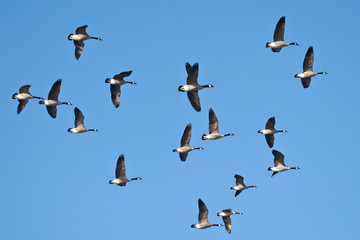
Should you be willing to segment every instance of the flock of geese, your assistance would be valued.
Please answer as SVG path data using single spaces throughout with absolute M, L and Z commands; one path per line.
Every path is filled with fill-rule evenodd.
M 57 106 L 62 105 L 73 105 L 69 102 L 63 102 L 58 99 L 61 87 L 62 80 L 58 79 L 52 86 L 46 100 L 44 98 L 31 95 L 29 91 L 31 85 L 25 85 L 19 88 L 19 93 L 12 94 L 12 98 L 18 100 L 17 114 L 20 114 L 30 99 L 40 99 L 39 104 L 45 104 L 48 113 L 52 118 L 56 118 L 57 114 Z M 187 93 L 187 96 L 192 106 L 196 112 L 201 112 L 201 107 L 198 91 L 206 88 L 213 88 L 214 86 L 210 84 L 202 85 L 198 84 L 199 63 L 191 65 L 187 62 L 185 65 L 187 76 L 186 85 L 178 87 L 178 91 Z M 121 85 L 128 84 L 136 84 L 135 82 L 125 81 L 124 78 L 129 77 L 133 71 L 126 71 L 105 80 L 105 82 L 110 84 L 111 99 L 115 109 L 120 106 Z M 310 87 L 311 78 L 320 74 L 328 74 L 325 72 L 313 72 L 314 52 L 313 47 L 309 46 L 303 64 L 303 72 L 295 75 L 295 78 L 300 78 L 304 88 Z M 274 34 L 274 41 L 266 43 L 266 48 L 270 47 L 273 52 L 280 52 L 282 48 L 292 45 L 298 46 L 297 42 L 288 43 L 284 41 L 285 17 L 281 17 L 276 26 Z M 87 24 L 77 28 L 75 34 L 68 35 L 68 40 L 72 40 L 75 46 L 75 58 L 79 60 L 84 48 L 84 41 L 90 39 L 103 40 L 98 37 L 92 37 L 86 33 Z M 178 152 L 181 161 L 187 161 L 188 153 L 194 150 L 203 150 L 203 147 L 190 148 L 192 126 L 190 122 L 186 127 L 181 138 L 180 147 L 172 150 Z M 219 122 L 213 109 L 209 108 L 209 133 L 201 135 L 202 140 L 214 140 L 229 136 L 235 136 L 231 133 L 223 134 L 219 132 Z M 125 170 L 125 158 L 123 154 L 118 157 L 115 173 L 115 178 L 108 183 L 126 187 L 126 183 L 135 180 L 141 180 L 141 177 L 131 178 L 126 177 Z M 192 228 L 203 229 L 215 226 L 224 226 L 221 224 L 211 224 L 208 220 L 208 209 L 203 201 L 199 198 L 198 203 L 199 210 L 198 219 L 198 223 L 191 225 Z M 281 132 L 286 133 L 286 130 L 275 130 L 275 116 L 268 119 L 264 130 L 259 130 L 258 133 L 264 134 L 268 147 L 271 148 L 274 146 L 274 134 Z M 299 169 L 299 167 L 290 167 L 286 166 L 284 160 L 285 156 L 277 150 L 273 150 L 274 160 L 274 167 L 269 167 L 268 170 L 273 172 L 271 177 L 278 173 L 292 169 Z M 74 128 L 69 128 L 67 132 L 74 133 L 82 133 L 90 131 L 99 131 L 96 129 L 87 129 L 84 124 L 84 114 L 75 106 L 74 111 L 75 117 Z M 217 216 L 222 216 L 226 231 L 231 234 L 231 220 L 230 216 L 236 214 L 242 215 L 242 212 L 234 212 L 229 208 L 217 213 Z M 236 186 L 230 188 L 235 191 L 235 197 L 239 195 L 243 190 L 250 188 L 256 188 L 256 186 L 248 186 L 244 184 L 244 179 L 241 175 L 235 174 Z

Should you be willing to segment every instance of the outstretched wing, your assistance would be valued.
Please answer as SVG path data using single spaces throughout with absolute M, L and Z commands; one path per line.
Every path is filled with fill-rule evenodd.
M 190 92 L 187 92 L 187 95 L 189 100 L 191 104 L 195 110 L 195 111 L 200 112 L 201 110 L 200 100 L 199 98 L 198 91 L 194 91 Z
M 17 114 L 21 114 L 20 113 L 24 108 L 28 102 L 28 99 L 24 99 L 26 100 L 18 100 L 19 102 L 17 109 Z
M 279 165 L 286 166 L 284 162 L 284 155 L 280 152 L 276 150 L 273 150 L 272 153 L 274 156 L 274 166 L 277 167 Z
M 280 18 L 276 26 L 274 33 L 274 41 L 284 41 L 284 37 L 285 23 L 285 16 L 284 16 Z
M 275 123 L 275 117 L 270 117 L 272 118 L 269 118 L 265 126 L 265 129 L 274 129 Z
M 80 125 L 84 126 L 84 117 L 81 111 L 80 111 L 76 106 L 74 110 L 75 116 L 75 120 L 74 125 L 75 123 L 75 128 L 79 126 Z
M 83 25 L 83 26 L 77 28 L 76 30 L 76 34 L 80 34 L 87 35 L 86 30 L 86 29 L 88 26 L 87 25 Z
M 225 227 L 226 230 L 230 235 L 231 231 L 231 220 L 230 216 L 224 216 L 222 217 Z
M 310 46 L 305 56 L 303 64 L 303 72 L 310 71 L 314 70 L 313 69 L 314 55 L 313 48 L 314 47 Z
M 236 185 L 243 185 L 244 187 L 244 181 L 243 183 L 244 178 L 242 176 L 235 174 L 235 176 L 234 176 L 236 179 Z
M 218 126 L 218 120 L 212 108 L 210 108 L 209 113 L 209 134 L 214 133 L 219 133 Z
M 132 71 L 128 71 L 126 72 L 121 72 L 121 73 L 114 76 L 113 79 L 120 80 L 121 80 L 125 77 L 127 77 L 131 75 Z
M 301 78 L 301 81 L 304 88 L 308 88 L 310 86 L 311 78 Z
M 29 91 L 29 87 L 30 89 L 31 85 L 26 85 L 22 86 L 19 90 L 19 93 L 26 93 L 30 94 Z
M 124 156 L 125 155 L 121 154 L 118 159 L 115 173 L 117 179 L 118 178 L 127 176 L 125 174 L 125 165 Z
M 186 153 L 179 153 L 179 154 L 181 161 L 186 161 L 188 154 L 188 152 L 184 152 Z
M 46 106 L 47 110 L 49 114 L 52 118 L 56 118 L 57 112 L 57 107 L 55 106 Z
M 271 148 L 272 148 L 274 144 L 274 134 L 266 134 L 265 137 L 267 143 L 270 149 Z
M 75 56 L 77 60 L 79 59 L 81 55 L 85 44 L 84 45 L 84 41 L 75 41 L 74 39 L 73 43 L 74 41 L 75 49 Z
M 48 95 L 48 100 L 56 100 L 56 101 L 58 100 L 58 96 L 60 92 L 61 87 L 61 83 L 62 81 L 63 80 L 59 79 L 52 85 L 52 87 Z
M 198 76 L 199 67 L 198 63 L 195 63 L 190 69 L 189 65 L 191 64 L 186 63 L 186 69 L 188 73 L 187 82 L 188 86 L 189 85 L 197 84 L 197 80 Z
M 181 147 L 185 146 L 189 146 L 190 141 L 191 137 L 191 133 L 192 125 L 189 123 L 186 127 L 182 136 L 181 141 Z
M 207 223 L 208 221 L 208 210 L 206 206 L 202 200 L 200 198 L 198 201 L 199 211 L 198 219 L 200 225 L 202 223 Z
M 120 103 L 120 98 L 121 92 L 120 85 L 115 85 L 111 84 L 110 86 L 111 96 L 113 104 L 116 108 L 118 108 Z
M 241 190 L 237 190 L 235 193 L 235 197 L 239 195 L 243 190 L 242 188 Z

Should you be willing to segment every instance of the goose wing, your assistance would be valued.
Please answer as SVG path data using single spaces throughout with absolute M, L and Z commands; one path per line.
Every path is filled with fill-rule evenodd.
M 73 43 L 74 41 L 75 49 L 75 56 L 77 60 L 79 59 L 81 55 L 85 44 L 84 45 L 84 41 L 75 41 L 74 39 Z
M 301 81 L 304 88 L 308 88 L 310 86 L 311 78 L 302 78 Z
M 239 195 L 243 190 L 242 188 L 241 190 L 237 190 L 235 193 L 235 197 Z
M 120 103 L 120 98 L 121 92 L 120 85 L 115 85 L 111 84 L 110 86 L 111 96 L 113 104 L 116 108 L 118 108 Z
M 30 89 L 31 85 L 26 85 L 22 86 L 19 90 L 19 93 L 26 93 L 30 94 L 29 91 L 29 87 Z
M 281 50 L 281 48 L 272 48 L 270 49 L 274 52 L 280 52 Z
M 88 35 L 86 32 L 86 28 L 89 26 L 86 25 L 85 25 L 78 27 L 76 30 L 76 34 L 79 34 Z
M 284 41 L 284 37 L 285 23 L 285 16 L 284 16 L 280 18 L 276 26 L 274 33 L 274 41 Z
M 210 108 L 209 113 L 209 134 L 214 133 L 219 133 L 218 126 L 218 120 L 212 108 Z
M 269 118 L 265 126 L 265 129 L 274 129 L 275 123 L 275 117 L 270 117 L 272 118 Z
M 188 152 L 184 152 L 186 153 L 179 153 L 181 161 L 186 161 L 188 154 Z
M 192 124 L 191 126 L 190 122 L 186 127 L 182 136 L 181 141 L 181 147 L 185 146 L 189 146 L 190 141 L 191 137 Z
M 279 165 L 286 166 L 284 162 L 284 155 L 280 152 L 276 150 L 273 150 L 272 153 L 274 156 L 274 166 L 277 167 Z
M 236 174 L 234 176 L 236 180 L 236 185 L 240 185 L 245 186 L 243 180 L 245 179 L 241 176 Z M 231 209 L 230 210 L 231 212 Z
M 310 46 L 305 56 L 303 64 L 303 72 L 310 71 L 314 70 L 313 69 L 314 55 L 313 48 L 314 47 Z
M 74 125 L 75 123 L 75 128 L 79 126 L 79 125 L 84 126 L 84 117 L 81 111 L 80 111 L 76 106 L 74 110 L 75 116 L 75 120 Z
M 28 102 L 28 99 L 24 99 L 26 100 L 18 100 L 19 102 L 17 109 L 17 114 L 21 114 L 20 113 L 24 108 Z
M 56 101 L 58 100 L 58 96 L 60 92 L 61 87 L 61 83 L 62 81 L 63 80 L 59 79 L 52 85 L 52 87 L 48 95 L 48 100 L 56 100 Z
M 265 137 L 267 143 L 270 149 L 271 148 L 272 148 L 274 144 L 274 134 L 266 134 Z
M 113 79 L 120 80 L 121 80 L 125 77 L 127 77 L 131 75 L 132 71 L 128 71 L 126 72 L 121 72 L 121 73 L 114 76 Z
M 198 218 L 199 224 L 204 223 L 208 223 L 208 210 L 205 204 L 204 203 L 200 198 L 198 201 L 199 211 L 199 213 Z
M 226 230 L 230 235 L 231 231 L 231 220 L 230 216 L 224 216 L 222 217 L 225 227 Z
M 198 63 L 196 63 L 191 67 L 189 63 L 186 63 L 186 68 L 188 75 L 187 79 L 187 83 L 188 85 L 192 85 L 197 84 L 197 80 L 198 76 L 199 67 Z
M 57 107 L 55 106 L 46 106 L 47 110 L 49 114 L 52 118 L 56 118 L 57 112 Z
M 116 178 L 125 177 L 126 177 L 125 172 L 125 165 L 124 156 L 125 155 L 121 154 L 118 159 L 115 173 L 116 177 Z
M 187 95 L 189 100 L 191 104 L 195 110 L 195 111 L 200 112 L 201 110 L 200 100 L 199 98 L 198 91 L 194 91 L 190 92 L 187 92 Z

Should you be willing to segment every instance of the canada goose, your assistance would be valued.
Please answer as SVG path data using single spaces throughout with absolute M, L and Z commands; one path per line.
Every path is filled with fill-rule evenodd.
M 127 83 L 134 84 L 132 85 L 137 84 L 134 82 L 126 81 L 125 82 L 124 77 L 127 77 L 131 75 L 132 71 L 128 71 L 126 72 L 122 72 L 119 74 L 115 75 L 112 79 L 108 78 L 105 81 L 105 83 L 110 83 L 110 88 L 112 101 L 115 107 L 118 108 L 120 103 L 120 99 L 121 91 L 120 86 Z
M 294 76 L 296 78 L 301 78 L 302 84 L 304 88 L 308 88 L 312 79 L 310 78 L 320 74 L 328 74 L 325 72 L 317 72 L 317 73 L 313 71 L 314 53 L 313 48 L 314 47 L 310 46 L 305 56 L 303 64 L 303 72 Z
M 231 208 L 227 209 L 222 210 L 222 212 L 217 213 L 217 216 L 222 216 L 223 221 L 225 226 L 226 231 L 230 234 L 231 232 L 231 220 L 230 216 L 234 214 L 244 215 L 243 214 L 242 212 L 235 212 L 231 210 Z
M 213 140 L 221 138 L 227 136 L 231 136 L 235 135 L 233 133 L 223 134 L 219 133 L 218 126 L 218 120 L 212 108 L 210 108 L 209 111 L 209 133 L 208 135 L 204 134 L 202 136 L 202 140 Z
M 14 93 L 12 96 L 13 99 L 18 99 L 19 104 L 18 105 L 17 110 L 17 114 L 21 114 L 20 113 L 24 108 L 28 102 L 29 99 L 37 98 L 38 99 L 45 99 L 41 97 L 32 96 L 29 92 L 29 87 L 30 89 L 31 85 L 23 85 L 25 86 L 20 87 L 19 91 L 19 95 L 18 93 Z
M 89 36 L 86 32 L 87 25 L 83 25 L 85 26 L 78 27 L 76 30 L 76 34 L 69 33 L 68 40 L 73 40 L 76 48 L 75 49 L 75 56 L 77 60 L 79 59 L 82 53 L 84 46 L 84 42 L 82 41 L 90 39 L 102 40 L 101 38 L 97 37 L 93 37 Z
M 235 187 L 231 187 L 231 190 L 236 190 L 235 194 L 234 198 L 235 197 L 241 193 L 244 189 L 252 188 L 256 188 L 256 186 L 255 185 L 251 186 L 247 186 L 245 185 L 243 180 L 245 179 L 241 176 L 236 174 L 234 176 L 236 180 L 236 185 Z
M 210 224 L 208 221 L 208 210 L 206 206 L 203 201 L 199 198 L 198 201 L 199 212 L 198 219 L 199 224 L 192 224 L 191 226 L 192 228 L 203 229 L 208 228 L 212 226 L 224 226 L 221 224 Z
M 178 91 L 183 92 L 187 92 L 188 98 L 195 111 L 200 112 L 201 110 L 200 100 L 199 98 L 198 91 L 203 89 L 204 88 L 211 88 L 214 86 L 209 84 L 205 85 L 199 85 L 197 81 L 199 69 L 199 63 L 195 63 L 192 67 L 187 61 L 185 65 L 186 66 L 186 70 L 188 75 L 187 78 L 187 85 L 181 86 L 178 87 Z
M 99 130 L 95 129 L 89 129 L 85 128 L 84 123 L 84 117 L 81 111 L 80 111 L 76 106 L 74 110 L 75 116 L 75 128 L 70 128 L 69 127 L 68 132 L 75 133 L 82 133 L 90 131 L 94 131 L 95 132 Z
M 276 26 L 274 33 L 274 42 L 269 43 L 271 42 L 266 43 L 266 48 L 270 47 L 273 52 L 280 52 L 281 50 L 281 48 L 286 47 L 290 45 L 296 45 L 298 46 L 299 44 L 295 42 L 290 43 L 286 43 L 284 40 L 285 21 L 285 16 L 284 16 L 280 18 Z
M 185 161 L 188 155 L 188 151 L 189 152 L 195 149 L 198 150 L 203 150 L 203 148 L 202 147 L 194 148 L 190 147 L 189 145 L 191 137 L 191 124 L 188 124 L 185 129 L 181 139 L 181 147 L 176 149 L 173 149 L 173 152 L 179 152 L 180 157 L 181 161 Z
M 39 104 L 45 104 L 48 112 L 49 114 L 52 118 L 56 118 L 57 113 L 57 109 L 56 106 L 59 105 L 65 104 L 68 105 L 73 105 L 69 102 L 62 102 L 58 101 L 58 96 L 60 92 L 61 84 L 62 79 L 58 79 L 53 85 L 48 95 L 48 100 L 43 101 L 39 101 Z
M 259 130 L 258 133 L 264 134 L 266 139 L 266 141 L 269 147 L 272 148 L 274 144 L 274 134 L 280 132 L 288 132 L 285 130 L 277 130 L 274 128 L 275 124 L 275 117 L 270 117 L 272 118 L 269 118 L 265 126 L 265 129 L 263 130 Z
M 125 172 L 125 165 L 124 156 L 122 153 L 118 159 L 115 173 L 116 177 L 114 180 L 109 181 L 109 184 L 116 184 L 119 186 L 126 186 L 126 183 L 131 181 L 134 180 L 139 180 L 143 179 L 139 177 L 135 178 L 127 178 Z
M 284 156 L 281 152 L 274 150 L 273 149 L 272 153 L 274 156 L 274 167 L 270 167 L 269 166 L 268 171 L 273 171 L 273 174 L 270 176 L 272 177 L 279 172 L 286 171 L 290 169 L 301 169 L 298 167 L 287 167 L 284 162 Z

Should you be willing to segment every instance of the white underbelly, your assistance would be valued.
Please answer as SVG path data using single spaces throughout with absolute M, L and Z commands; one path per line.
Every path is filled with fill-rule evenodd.
M 55 106 L 63 104 L 62 103 L 58 101 L 54 100 L 45 100 L 45 105 L 48 106 Z
M 16 94 L 16 98 L 19 100 L 21 100 L 32 99 L 33 97 L 33 96 L 27 93 L 21 93 L 17 95 Z

